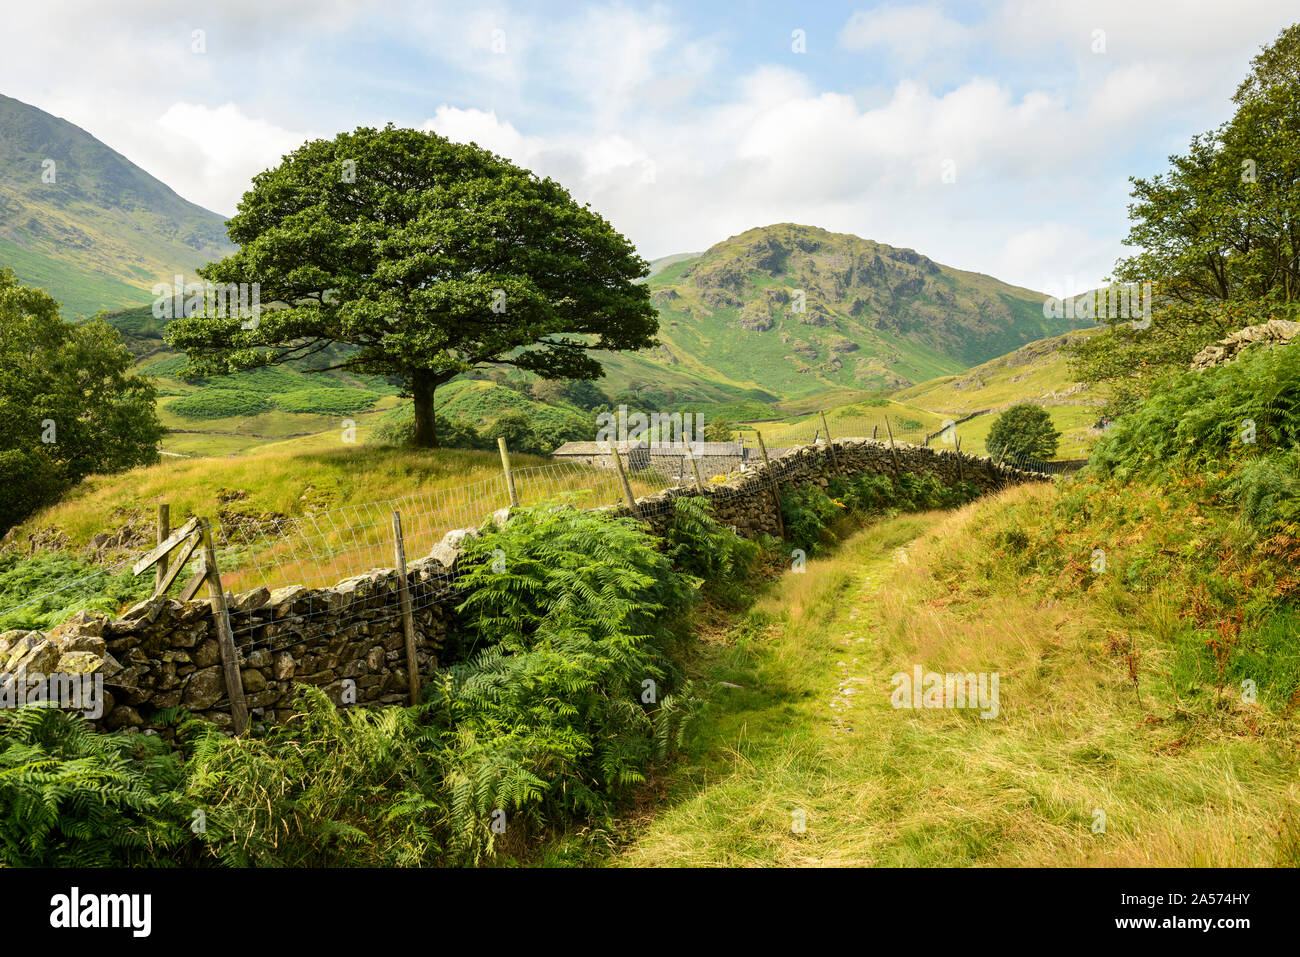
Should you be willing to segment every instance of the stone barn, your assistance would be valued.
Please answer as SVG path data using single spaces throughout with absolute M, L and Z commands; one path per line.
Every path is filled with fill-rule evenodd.
M 683 482 L 693 482 L 693 472 L 686 456 L 688 452 L 695 457 L 702 480 L 707 481 L 711 476 L 735 473 L 750 465 L 750 455 L 757 455 L 757 451 L 746 447 L 739 441 L 723 442 L 659 443 L 651 445 L 649 449 L 650 467 L 666 475 L 674 477 Z
M 625 467 L 635 472 L 650 467 L 649 444 L 643 440 L 615 442 L 575 441 L 567 442 L 555 449 L 550 456 L 556 461 L 569 462 L 587 466 L 611 469 L 615 468 L 612 453 L 615 446 L 622 455 Z

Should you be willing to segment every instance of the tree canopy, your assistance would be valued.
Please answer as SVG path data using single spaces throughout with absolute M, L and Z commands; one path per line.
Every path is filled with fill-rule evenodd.
M 6 530 L 88 474 L 121 470 L 158 461 L 157 443 L 165 433 L 156 416 L 154 388 L 146 379 L 128 372 L 134 360 L 117 331 L 99 318 L 76 324 L 61 319 L 58 302 L 41 289 L 20 286 L 11 270 L 0 267 L 0 487 L 0 533 Z
M 986 447 L 990 455 L 996 458 L 1048 460 L 1056 454 L 1061 434 L 1053 425 L 1049 413 L 1039 405 L 1019 404 L 1004 411 L 993 424 L 986 440 Z
M 217 374 L 309 357 L 336 348 L 334 367 L 395 376 L 415 402 L 415 445 L 435 445 L 434 389 L 457 375 L 486 364 L 505 364 L 549 378 L 591 380 L 604 373 L 593 351 L 638 349 L 653 345 L 658 323 L 647 288 L 635 281 L 648 274 L 648 265 L 609 223 L 549 178 L 542 178 L 472 144 L 456 144 L 436 134 L 392 127 L 364 128 L 304 144 L 277 167 L 257 175 L 229 224 L 230 239 L 240 247 L 233 255 L 198 270 L 212 284 L 259 283 L 263 309 L 259 318 L 201 313 L 175 319 L 168 328 L 168 340 L 184 350 L 198 373 Z
M 1115 279 L 1128 283 L 1150 283 L 1154 296 L 1152 322 L 1146 329 L 1134 329 L 1127 320 L 1109 319 L 1110 333 L 1081 339 L 1070 348 L 1076 374 L 1085 381 L 1106 383 L 1111 389 L 1110 413 L 1127 412 L 1167 373 L 1186 367 L 1191 357 L 1204 346 L 1245 325 L 1300 315 L 1300 26 L 1288 27 L 1252 61 L 1252 69 L 1235 94 L 1236 113 L 1219 128 L 1193 137 L 1187 154 L 1170 156 L 1170 169 L 1149 178 L 1131 177 L 1130 231 L 1125 242 L 1141 251 L 1116 263 Z

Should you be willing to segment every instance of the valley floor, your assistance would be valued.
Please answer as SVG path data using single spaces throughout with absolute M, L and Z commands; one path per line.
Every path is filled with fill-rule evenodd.
M 1126 614 L 1095 589 L 1061 601 L 1032 598 L 1016 589 L 1014 573 L 978 582 L 960 570 L 982 543 L 971 533 L 1000 509 L 1045 507 L 1053 487 L 1018 488 L 955 512 L 903 516 L 856 533 L 828 558 L 809 561 L 804 574 L 786 573 L 733 628 L 710 644 L 696 676 L 711 687 L 698 751 L 672 770 L 598 863 L 616 866 L 1263 866 L 1298 863 L 1300 827 L 1294 815 L 1299 764 L 1293 722 L 1220 693 L 1202 706 L 1190 706 L 1167 682 L 1170 652 L 1149 625 L 1168 609 Z M 999 672 L 999 714 L 986 721 L 977 710 L 895 710 L 890 677 L 918 666 L 933 672 Z M 547 856 L 550 864 L 590 855 L 566 840 Z M 1125 647 L 1138 649 L 1138 687 L 1131 681 Z

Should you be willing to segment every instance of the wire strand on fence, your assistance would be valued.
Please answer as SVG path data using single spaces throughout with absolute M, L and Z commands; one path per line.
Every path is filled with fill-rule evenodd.
M 505 476 L 500 474 L 467 485 L 419 491 L 384 501 L 336 507 L 295 516 L 231 516 L 210 526 L 225 589 L 236 595 L 260 588 L 326 589 L 383 569 L 391 569 L 394 549 L 392 513 L 401 513 L 408 563 L 422 568 L 420 580 L 412 583 L 412 610 L 417 614 L 429 608 L 452 583 L 449 571 L 440 572 L 441 565 L 421 562 L 451 530 L 479 527 L 486 517 L 511 504 Z M 512 469 L 521 507 L 557 501 L 582 508 L 619 507 L 624 501 L 618 477 L 612 466 L 601 467 L 598 457 L 592 465 L 563 462 Z M 678 494 L 694 494 L 693 473 L 687 462 L 691 444 L 650 449 L 628 476 L 638 500 L 674 488 Z M 759 468 L 758 444 L 752 433 L 740 432 L 737 440 L 726 447 L 708 443 L 714 453 L 696 459 L 713 502 L 723 506 L 749 491 L 723 485 L 722 477 Z M 273 650 L 303 641 L 303 631 L 324 618 L 340 625 L 336 612 L 327 607 L 294 617 L 287 627 L 274 627 L 262 614 L 242 612 L 236 606 L 230 616 L 240 648 L 263 647 Z M 794 468 L 789 454 L 804 445 L 824 444 L 825 436 L 815 415 L 803 423 L 764 425 L 771 462 L 762 484 L 771 487 L 788 480 Z M 886 419 L 840 418 L 830 423 L 834 440 L 882 438 Z M 928 435 L 921 424 L 889 421 L 896 445 L 923 444 Z M 120 563 L 3 610 L 8 613 L 125 567 L 129 562 Z M 644 504 L 641 517 L 657 517 L 673 507 L 671 496 Z M 1021 457 L 1003 462 L 1006 467 L 1045 472 L 1049 464 Z M 372 625 L 386 619 L 367 616 Z

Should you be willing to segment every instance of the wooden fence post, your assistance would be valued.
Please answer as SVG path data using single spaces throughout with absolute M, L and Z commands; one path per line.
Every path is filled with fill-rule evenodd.
M 957 456 L 957 462 L 959 482 L 964 482 L 964 473 L 961 449 L 961 438 L 954 436 L 955 444 L 955 449 Z
M 612 448 L 613 459 L 617 470 L 628 506 L 634 515 L 641 518 L 641 513 L 632 490 L 622 462 L 620 450 L 615 442 Z
M 838 462 L 838 458 L 834 446 L 833 441 L 824 412 L 824 410 L 819 410 L 822 426 L 825 433 L 833 465 L 837 473 L 842 473 Z
M 156 543 L 160 545 L 167 540 L 170 534 L 169 511 L 169 504 L 162 503 L 157 506 Z M 155 566 L 155 597 L 163 590 L 163 582 L 167 581 L 168 559 L 164 555 Z
M 764 465 L 767 470 L 771 486 L 779 532 L 783 540 L 786 534 L 781 509 L 780 493 L 774 472 L 771 468 L 769 457 L 760 431 L 754 430 L 759 445 Z
M 229 615 L 211 536 L 210 526 L 206 519 L 200 519 L 203 539 L 204 562 L 218 638 L 234 727 L 235 735 L 243 734 L 248 725 L 248 712 Z
M 688 453 L 688 457 L 690 461 L 695 480 L 696 490 L 700 495 L 704 495 L 704 488 L 702 483 L 701 476 L 696 458 L 694 454 Z
M 514 508 L 519 506 L 519 501 L 510 464 L 509 455 L 505 437 L 501 435 L 498 439 L 498 444 L 511 504 Z
M 892 430 L 887 417 L 885 422 L 889 439 L 889 445 L 895 476 L 898 477 L 900 473 L 896 451 L 892 434 Z
M 394 510 L 392 517 L 396 566 L 398 575 L 399 597 L 405 640 L 410 701 L 413 706 L 419 703 L 420 682 L 416 651 L 416 636 L 408 580 L 401 516 L 399 511 Z

